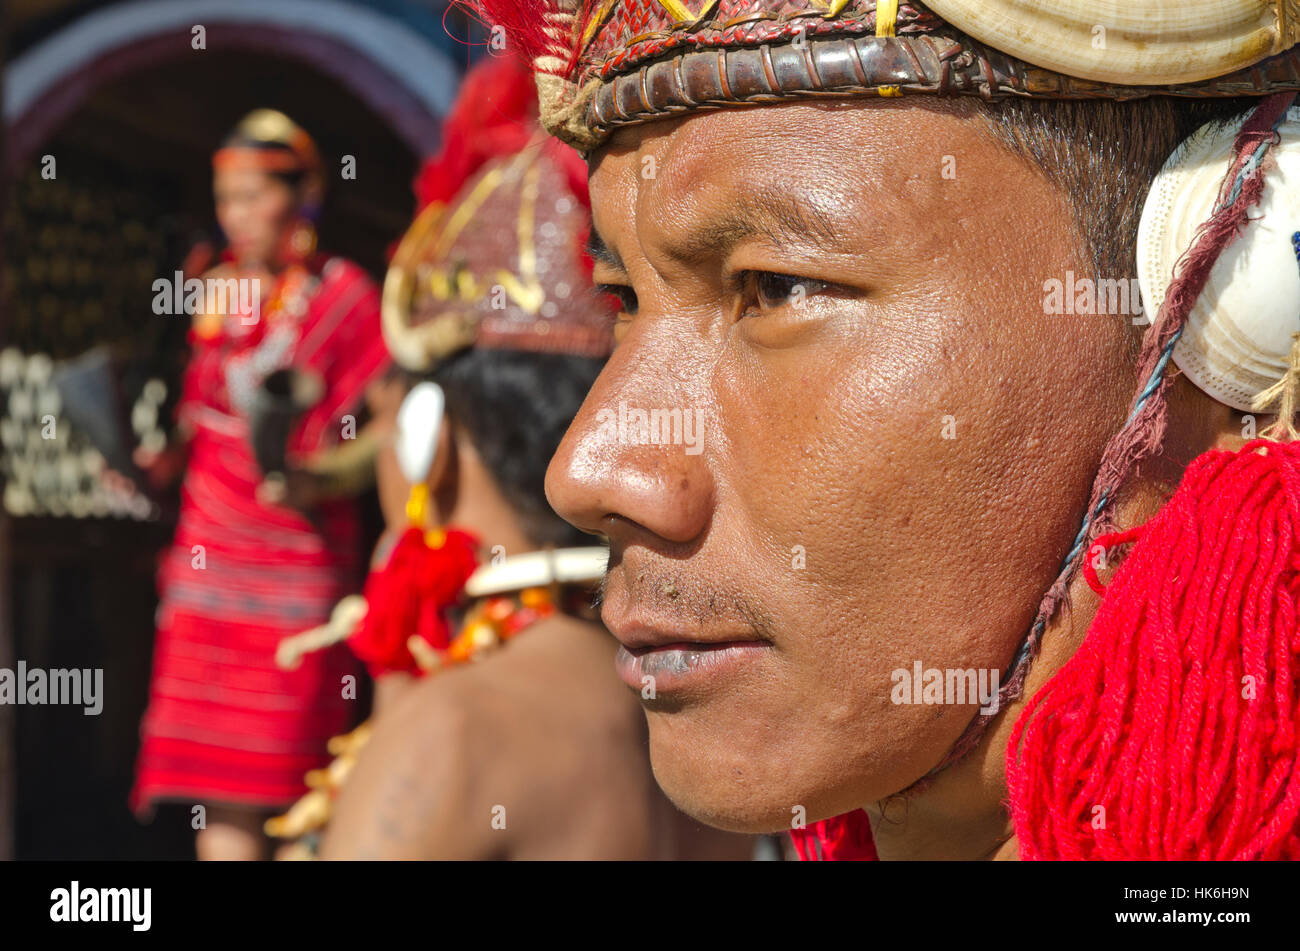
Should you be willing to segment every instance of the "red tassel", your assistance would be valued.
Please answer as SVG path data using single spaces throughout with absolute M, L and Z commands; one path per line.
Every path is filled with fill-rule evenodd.
M 874 861 L 878 858 L 873 839 L 869 819 L 865 811 L 860 809 L 815 823 L 803 829 L 793 829 L 790 834 L 796 851 L 802 861 Z
M 1300 444 L 1258 440 L 1236 453 L 1213 451 L 1193 461 L 1172 500 L 1141 531 L 1106 537 L 1100 544 L 1136 543 L 1116 573 L 1080 650 L 1032 700 L 1017 723 L 1007 753 L 1007 789 L 1022 859 L 1139 860 L 1300 859 L 1300 769 L 1297 762 L 1300 666 Z
M 493 159 L 519 153 L 537 133 L 537 93 L 530 67 L 513 55 L 487 56 L 466 75 L 452 110 L 443 125 L 440 151 L 425 162 L 413 183 L 418 211 L 435 201 L 449 203 L 484 165 Z
M 451 640 L 444 612 L 458 601 L 465 584 L 476 568 L 478 539 L 466 532 L 449 528 L 440 547 L 432 548 L 426 542 L 426 531 L 412 526 L 403 533 L 383 568 L 371 572 L 363 589 L 369 607 L 360 627 L 348 640 L 348 645 L 374 676 L 395 671 L 417 671 L 418 667 L 407 646 L 408 637 L 417 633 L 436 648 L 446 648 Z

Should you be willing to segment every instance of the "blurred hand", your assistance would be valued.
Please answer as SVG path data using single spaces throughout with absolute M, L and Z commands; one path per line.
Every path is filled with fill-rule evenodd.
M 103 482 L 114 494 L 133 495 L 144 489 L 160 492 L 171 487 L 182 476 L 186 462 L 186 454 L 184 446 L 170 446 L 160 451 L 137 447 L 132 454 L 132 460 L 143 477 L 143 485 L 131 476 L 111 468 L 105 468 L 100 476 Z
M 305 512 L 313 508 L 323 500 L 324 495 L 320 478 L 309 472 L 301 469 L 291 469 L 284 473 L 278 473 L 263 480 L 255 489 L 255 497 L 260 504 L 271 506 L 286 506 Z
M 155 491 L 166 490 L 175 484 L 182 476 L 187 462 L 187 451 L 185 446 L 172 444 L 159 451 L 150 450 L 142 446 L 133 451 L 132 460 L 144 475 L 148 486 Z

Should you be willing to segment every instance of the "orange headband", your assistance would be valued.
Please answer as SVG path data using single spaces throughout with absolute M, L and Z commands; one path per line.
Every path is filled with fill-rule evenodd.
M 282 139 L 268 141 L 268 145 L 282 145 L 292 150 L 292 155 L 273 148 L 266 149 L 243 143 L 219 149 L 213 156 L 213 164 L 215 169 L 246 168 L 273 172 L 294 171 L 317 172 L 320 167 L 320 158 L 311 136 L 302 128 L 295 128 Z
M 213 155 L 213 167 L 217 170 L 248 169 L 273 172 L 307 171 L 308 167 L 301 155 L 275 150 L 261 149 L 247 146 L 234 146 L 220 149 Z

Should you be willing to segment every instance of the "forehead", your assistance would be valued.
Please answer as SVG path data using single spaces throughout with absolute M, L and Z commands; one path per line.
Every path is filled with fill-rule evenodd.
M 1017 197 L 1010 184 L 1041 174 L 986 134 L 983 122 L 960 103 L 902 104 L 895 100 L 860 99 L 828 103 L 795 103 L 709 112 L 622 129 L 591 160 L 593 215 L 597 231 L 610 245 L 618 245 L 618 233 L 634 227 L 643 240 L 681 240 L 688 231 L 706 228 L 716 234 L 718 219 L 766 213 L 801 232 L 820 231 L 867 241 L 897 241 L 903 230 L 930 230 L 957 217 L 1002 213 L 998 206 Z M 1032 201 L 1033 187 L 1017 200 Z
M 273 184 L 282 184 L 265 172 L 253 169 L 237 168 L 216 170 L 213 179 L 215 187 L 222 190 L 252 191 L 266 187 Z
M 674 156 L 686 160 L 718 148 L 743 147 L 744 151 L 765 150 L 782 145 L 800 148 L 810 157 L 841 146 L 862 147 L 885 142 L 910 126 L 921 132 L 928 122 L 948 118 L 964 123 L 970 108 L 957 101 L 934 98 L 909 100 L 862 97 L 823 101 L 801 101 L 695 111 L 674 119 L 655 121 L 620 128 L 596 155 L 597 160 L 606 154 L 670 148 Z

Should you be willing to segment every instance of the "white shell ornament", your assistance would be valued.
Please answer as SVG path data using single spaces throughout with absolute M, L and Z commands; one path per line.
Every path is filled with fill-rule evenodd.
M 407 482 L 413 485 L 423 483 L 428 476 L 436 454 L 438 438 L 444 416 L 445 397 L 440 387 L 431 382 L 420 382 L 408 393 L 398 410 L 395 452 L 400 469 Z
M 994 49 L 1033 64 L 1077 78 L 1124 85 L 1159 85 L 1197 82 L 1230 74 L 1288 49 L 1300 40 L 1300 4 L 1292 0 L 1029 0 L 926 0 L 926 5 L 947 22 Z
M 1282 378 L 1289 369 L 1294 334 L 1300 331 L 1300 264 L 1293 238 L 1300 229 L 1300 107 L 1291 107 L 1279 129 L 1281 140 L 1268 154 L 1275 166 L 1265 171 L 1265 189 L 1259 205 L 1250 210 L 1251 221 L 1220 256 L 1173 352 L 1173 361 L 1192 382 L 1216 400 L 1243 412 L 1251 412 L 1254 398 Z M 1245 121 L 1245 117 L 1224 126 L 1206 125 L 1180 146 L 1156 178 L 1144 210 L 1138 234 L 1138 271 L 1146 314 L 1153 320 L 1165 298 L 1177 264 L 1192 243 L 1201 224 L 1212 215 L 1223 180 L 1232 161 L 1234 141 Z

